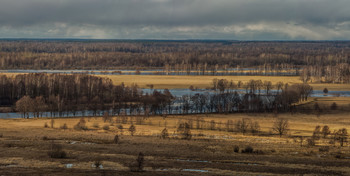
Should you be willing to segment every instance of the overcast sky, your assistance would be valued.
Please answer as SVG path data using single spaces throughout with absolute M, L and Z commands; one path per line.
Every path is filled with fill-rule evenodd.
M 225 39 L 248 40 L 350 40 L 350 0 L 0 0 L 0 38 L 86 38 L 109 39 Z

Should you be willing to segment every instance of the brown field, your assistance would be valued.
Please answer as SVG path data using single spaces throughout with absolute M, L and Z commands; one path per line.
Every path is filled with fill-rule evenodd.
M 138 84 L 140 88 L 149 88 L 145 85 L 149 84 L 153 84 L 155 88 L 160 89 L 169 88 L 167 89 L 178 88 L 189 88 L 190 85 L 200 88 L 206 88 L 211 87 L 212 81 L 214 78 L 231 80 L 237 83 L 239 81 L 246 82 L 252 79 L 255 80 L 270 81 L 274 84 L 280 81 L 290 84 L 297 83 L 301 83 L 298 77 L 294 76 L 288 77 L 290 76 L 175 76 L 153 75 L 98 75 L 98 76 L 111 78 L 115 84 L 119 84 L 123 82 L 127 85 L 130 85 L 134 83 Z M 321 83 L 313 84 L 315 83 L 310 83 L 314 90 L 322 90 L 326 87 L 331 91 L 338 91 L 342 90 L 345 91 L 350 90 L 350 84 L 328 84 L 324 83 L 320 84 Z
M 122 82 L 126 85 L 137 84 L 141 88 L 150 88 L 146 85 L 153 84 L 155 89 L 163 89 L 167 88 L 170 89 L 179 88 L 186 89 L 190 87 L 191 85 L 195 88 L 200 88 L 202 89 L 211 87 L 212 82 L 214 78 L 221 79 L 226 79 L 230 81 L 232 80 L 236 83 L 239 81 L 246 82 L 250 80 L 255 80 L 270 81 L 274 84 L 281 81 L 281 82 L 291 84 L 298 83 L 302 83 L 297 76 L 184 76 L 146 75 L 95 75 L 97 76 L 110 78 L 114 84 L 121 84 Z M 327 87 L 329 91 L 350 91 L 350 84 L 340 84 L 318 83 L 309 83 L 313 88 L 315 90 L 322 90 Z M 20 73 L 0 73 L 0 75 L 14 76 Z
M 144 120 L 142 125 L 136 125 L 136 134 L 132 137 L 127 129 L 131 124 L 116 124 L 116 116 L 109 122 L 105 122 L 100 118 L 86 118 L 88 131 L 74 131 L 73 126 L 78 123 L 79 118 L 61 118 L 55 119 L 54 128 L 44 128 L 45 123 L 50 124 L 51 119 L 0 119 L 0 134 L 4 135 L 0 139 L 0 174 L 5 175 L 15 175 L 20 173 L 27 175 L 38 175 L 42 173 L 49 173 L 53 175 L 64 175 L 68 174 L 81 175 L 136 175 L 144 174 L 149 175 L 267 175 L 278 175 L 282 174 L 289 175 L 350 175 L 350 144 L 346 143 L 344 147 L 339 147 L 339 143 L 329 145 L 330 137 L 318 140 L 315 146 L 307 147 L 305 141 L 302 147 L 297 136 L 304 136 L 304 139 L 311 136 L 316 125 L 328 125 L 333 130 L 346 127 L 349 131 L 350 121 L 347 113 L 339 112 L 335 114 L 324 114 L 318 117 L 313 114 L 278 114 L 277 117 L 289 119 L 290 129 L 288 133 L 281 138 L 272 131 L 272 124 L 276 118 L 276 114 L 231 114 L 227 115 L 221 114 L 156 117 L 150 117 Z M 192 140 L 177 139 L 176 126 L 181 122 L 186 122 L 190 119 L 195 119 L 200 116 L 206 121 L 212 120 L 223 125 L 216 125 L 215 129 L 192 129 Z M 227 120 L 235 120 L 246 118 L 259 122 L 262 131 L 258 134 L 253 135 L 249 133 L 244 135 L 238 132 L 225 132 L 225 124 Z M 51 141 L 62 145 L 63 149 L 67 154 L 67 158 L 61 159 L 51 159 L 47 153 L 50 149 Z M 143 152 L 145 156 L 145 163 L 144 172 L 130 172 L 129 166 L 134 163 L 139 152 Z M 260 152 L 251 154 L 241 153 L 235 153 L 232 148 L 236 145 L 243 149 L 249 145 Z M 170 135 L 170 139 L 159 139 L 160 131 L 166 127 Z M 95 161 L 101 161 L 104 169 L 97 169 L 92 167 Z M 113 144 L 113 139 L 117 133 L 121 139 L 118 144 Z M 329 151 L 323 152 L 318 150 L 323 146 L 330 146 Z M 65 123 L 69 127 L 65 130 L 59 127 Z M 102 130 L 105 125 L 109 126 L 110 130 Z M 116 125 L 123 125 L 123 130 L 118 129 Z M 72 164 L 72 168 L 67 168 L 67 164 Z

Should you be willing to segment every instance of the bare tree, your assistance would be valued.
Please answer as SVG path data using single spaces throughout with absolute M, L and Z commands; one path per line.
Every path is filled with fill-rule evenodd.
M 23 118 L 29 118 L 29 112 L 31 111 L 33 103 L 32 99 L 28 96 L 23 96 L 21 99 L 16 102 L 16 110 L 23 113 Z
M 326 124 L 324 127 L 323 125 L 322 132 L 323 138 L 325 138 L 331 133 L 330 129 Z
M 282 135 L 286 133 L 289 129 L 289 123 L 287 119 L 279 118 L 277 119 L 276 119 L 273 125 L 273 131 L 277 132 L 280 136 L 281 138 L 282 136 Z
M 242 118 L 241 120 L 237 120 L 235 123 L 236 130 L 240 132 L 244 135 L 247 131 L 250 123 L 250 120 L 246 118 Z
M 177 129 L 178 134 L 180 135 L 182 139 L 189 139 L 187 140 L 191 139 L 192 135 L 190 129 L 190 125 L 187 123 L 180 123 Z
M 136 128 L 132 123 L 131 125 L 128 130 L 129 130 L 129 131 L 131 135 L 132 136 L 133 136 L 136 130 Z
M 252 121 L 249 126 L 250 126 L 250 130 L 252 134 L 256 134 L 260 132 L 260 126 L 258 122 L 256 121 Z
M 335 139 L 338 141 L 339 141 L 341 147 L 343 147 L 345 141 L 346 143 L 347 141 L 348 136 L 347 129 L 345 128 L 341 128 L 343 129 L 339 129 L 334 135 L 335 135 Z

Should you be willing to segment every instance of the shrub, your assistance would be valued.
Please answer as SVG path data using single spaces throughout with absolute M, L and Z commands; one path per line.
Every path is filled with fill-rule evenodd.
M 105 112 L 103 116 L 103 121 L 105 122 L 113 120 L 112 119 L 112 117 L 108 115 L 110 114 L 107 112 Z
M 234 151 L 235 153 L 239 153 L 239 146 L 235 145 L 234 147 Z
M 44 128 L 49 128 L 47 121 L 46 123 L 45 121 Z
M 50 122 L 51 128 L 54 128 L 54 123 L 56 122 L 52 119 Z
M 43 140 L 47 140 L 50 139 L 46 136 L 43 136 L 42 139 Z
M 64 123 L 60 128 L 65 130 L 69 128 L 68 127 L 66 123 Z
M 321 134 L 322 132 L 323 138 L 325 138 L 331 133 L 330 128 L 326 125 L 324 126 L 323 126 L 322 130 Z
M 305 141 L 307 141 L 307 146 L 311 147 L 316 145 L 315 140 L 314 138 L 309 138 Z
M 329 152 L 330 147 L 328 146 L 323 146 L 319 148 L 319 151 L 322 152 Z
M 95 128 L 99 128 L 99 124 L 98 123 L 94 123 L 93 126 Z
M 137 159 L 136 158 L 137 166 L 137 171 L 143 171 L 144 163 L 144 154 L 141 152 L 140 152 Z
M 123 129 L 124 129 L 122 125 L 118 125 L 117 127 L 120 131 L 121 135 L 123 135 Z
M 103 128 L 105 130 L 109 130 L 110 129 L 109 125 L 104 125 Z
M 333 102 L 331 106 L 331 110 L 337 110 L 337 106 L 338 108 L 337 103 Z
M 66 152 L 62 150 L 62 146 L 58 144 L 56 144 L 52 142 L 50 146 L 50 151 L 48 153 L 49 157 L 52 158 L 65 158 L 66 156 Z
M 88 130 L 87 125 L 86 127 L 86 122 L 84 118 L 81 118 L 80 120 L 74 127 L 75 130 Z
M 2 132 L 1 134 L 0 132 L 0 138 L 4 137 L 3 136 Z
M 117 135 L 115 135 L 113 142 L 116 144 L 119 142 L 119 136 Z
M 253 153 L 254 149 L 252 148 L 254 147 L 248 146 L 243 150 L 242 149 L 242 153 Z
M 179 124 L 179 125 L 177 129 L 177 133 L 181 136 L 181 139 L 185 139 L 189 140 L 193 137 L 192 136 L 190 129 L 190 125 L 187 123 L 183 123 Z
M 161 132 L 161 138 L 164 139 L 168 138 L 169 136 L 168 131 L 165 127 Z
M 262 150 L 257 150 L 255 151 L 254 152 L 254 153 L 259 154 L 264 154 L 266 153 Z
M 323 91 L 326 95 L 328 93 L 328 89 L 326 88 L 324 88 Z
M 131 135 L 132 136 L 133 136 L 136 130 L 136 128 L 133 124 L 128 128 L 130 129 L 128 129 Z
M 96 169 L 100 169 L 102 166 L 102 162 L 99 160 L 97 160 L 94 162 L 94 166 Z

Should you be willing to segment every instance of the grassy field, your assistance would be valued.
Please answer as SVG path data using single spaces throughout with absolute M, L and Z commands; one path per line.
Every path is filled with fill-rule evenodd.
M 136 132 L 134 136 L 129 134 L 130 118 L 126 124 L 116 123 L 116 116 L 105 122 L 100 117 L 94 118 L 85 118 L 88 130 L 82 131 L 74 130 L 73 126 L 79 122 L 80 118 L 62 118 L 54 119 L 54 128 L 44 128 L 45 122 L 50 126 L 51 119 L 0 119 L 0 143 L 0 174 L 5 175 L 14 175 L 18 174 L 37 175 L 41 173 L 47 173 L 53 175 L 64 175 L 68 173 L 76 175 L 85 175 L 87 172 L 92 175 L 138 175 L 142 174 L 153 175 L 277 175 L 283 174 L 288 175 L 304 174 L 309 175 L 350 175 L 350 147 L 348 142 L 344 147 L 339 147 L 339 143 L 329 144 L 332 137 L 322 138 L 316 142 L 316 146 L 306 146 L 306 141 L 302 147 L 297 136 L 304 136 L 304 139 L 311 137 L 316 125 L 328 125 L 333 130 L 346 127 L 349 131 L 350 121 L 347 113 L 340 113 L 334 114 L 325 114 L 320 116 L 300 114 L 270 114 L 224 114 L 154 117 L 146 118 L 141 125 L 136 125 Z M 211 130 L 207 128 L 190 130 L 193 136 L 191 140 L 183 140 L 177 138 L 176 126 L 182 122 L 186 122 L 200 117 L 208 122 L 213 120 L 217 123 L 224 123 L 228 120 L 235 120 L 246 118 L 259 122 L 262 131 L 255 135 L 249 133 L 244 135 L 238 132 L 229 132 L 225 130 L 225 125 L 217 125 Z M 288 133 L 281 138 L 272 131 L 272 125 L 276 118 L 285 118 L 289 120 L 290 126 Z M 49 157 L 47 153 L 50 149 L 52 141 L 62 146 L 67 155 L 65 159 L 54 159 Z M 130 168 L 135 162 L 139 152 L 143 152 L 145 156 L 144 172 L 130 172 Z M 234 146 L 238 146 L 241 150 L 248 146 L 253 147 L 259 153 L 234 153 Z M 168 130 L 170 139 L 160 139 L 159 134 L 166 126 Z M 93 167 L 96 161 L 100 161 L 104 169 L 97 169 Z M 113 139 L 116 134 L 120 135 L 118 144 L 113 144 Z M 323 146 L 329 146 L 329 151 L 318 151 Z M 69 126 L 67 130 L 59 128 L 65 123 Z M 116 126 L 123 125 L 122 130 Z M 102 129 L 108 125 L 108 130 Z
M 226 79 L 230 81 L 232 80 L 236 83 L 239 81 L 246 82 L 250 80 L 255 80 L 270 81 L 274 84 L 281 81 L 281 82 L 290 84 L 297 83 L 302 83 L 297 76 L 180 76 L 158 75 L 95 75 L 97 76 L 110 78 L 114 84 L 121 84 L 122 82 L 126 85 L 137 84 L 141 88 L 150 88 L 146 85 L 153 84 L 155 89 L 164 89 L 166 88 L 171 89 L 178 88 L 187 89 L 192 85 L 193 87 L 202 89 L 211 87 L 212 82 L 214 78 L 221 79 Z M 327 87 L 329 91 L 350 91 L 350 84 L 339 84 L 317 83 L 309 83 L 313 88 L 315 90 L 322 90 Z M 20 73 L 0 73 L 0 75 L 14 76 Z
M 246 82 L 252 79 L 255 80 L 270 81 L 274 84 L 280 81 L 290 84 L 297 83 L 301 83 L 299 77 L 293 76 L 289 77 L 285 76 L 175 76 L 153 75 L 98 75 L 98 76 L 111 78 L 115 84 L 119 84 L 123 82 L 127 85 L 132 85 L 130 84 L 136 83 L 142 88 L 148 88 L 146 84 L 153 84 L 155 88 L 160 89 L 169 88 L 167 89 L 178 88 L 189 88 L 190 85 L 200 88 L 210 88 L 214 78 L 231 80 L 237 83 L 239 81 Z M 350 84 L 328 84 L 324 83 L 320 84 L 316 84 L 310 83 L 314 90 L 322 90 L 326 87 L 331 91 L 338 91 L 342 90 L 345 91 L 350 90 Z

